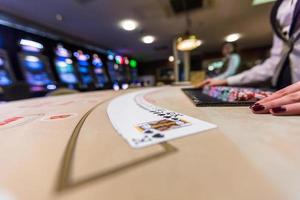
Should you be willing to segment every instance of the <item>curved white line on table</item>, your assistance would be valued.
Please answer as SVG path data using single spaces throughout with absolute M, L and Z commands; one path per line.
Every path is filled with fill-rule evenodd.
M 123 95 L 112 100 L 109 104 L 107 110 L 108 115 L 112 124 L 117 131 L 129 144 L 132 148 L 140 148 L 164 142 L 181 137 L 202 132 L 216 127 L 217 126 L 197 119 L 192 117 L 156 106 L 148 102 L 144 97 L 147 94 L 158 90 L 160 89 L 148 89 Z

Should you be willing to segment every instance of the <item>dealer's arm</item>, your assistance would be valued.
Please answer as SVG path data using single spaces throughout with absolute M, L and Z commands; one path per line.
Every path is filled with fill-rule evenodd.
M 225 85 L 236 86 L 240 86 L 247 85 L 255 83 L 263 82 L 269 79 L 274 75 L 275 69 L 279 62 L 280 62 L 281 56 L 281 52 L 283 44 L 281 40 L 276 36 L 274 36 L 273 42 L 273 46 L 271 50 L 271 54 L 269 58 L 262 64 L 254 67 L 253 68 L 242 73 L 234 76 L 229 77 L 226 79 L 208 79 L 198 84 L 196 87 L 202 87 L 206 85 L 213 86 L 220 86 Z

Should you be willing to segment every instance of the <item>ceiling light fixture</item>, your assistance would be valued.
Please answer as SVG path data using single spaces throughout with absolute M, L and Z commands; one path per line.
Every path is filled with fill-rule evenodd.
M 197 36 L 190 33 L 191 26 L 192 22 L 187 9 L 186 0 L 182 0 L 182 3 L 185 11 L 186 25 L 186 30 L 185 34 L 179 37 L 176 41 L 176 46 L 177 50 L 182 51 L 190 51 L 195 49 L 201 45 L 202 43 L 202 41 L 197 38 Z
M 150 35 L 145 35 L 147 36 L 143 36 L 141 40 L 142 40 L 142 42 L 146 44 L 150 44 L 154 42 L 156 39 L 154 36 Z
M 131 31 L 135 30 L 138 26 L 138 24 L 135 20 L 129 19 L 127 19 L 122 21 L 121 20 L 120 25 L 123 29 L 127 31 Z
M 197 48 L 202 45 L 203 42 L 200 40 L 194 35 L 188 34 L 188 33 L 183 36 L 179 37 L 177 40 L 177 49 L 181 51 L 190 51 Z
M 228 42 L 234 42 L 238 41 L 241 37 L 241 34 L 237 33 L 232 33 L 234 34 L 231 34 L 225 37 L 225 41 Z
M 56 20 L 59 21 L 63 21 L 63 16 L 60 14 L 56 14 Z

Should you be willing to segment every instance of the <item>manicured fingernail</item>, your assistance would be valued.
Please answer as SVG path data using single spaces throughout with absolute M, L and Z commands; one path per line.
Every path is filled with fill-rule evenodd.
M 275 107 L 277 108 L 273 108 L 272 111 L 272 112 L 277 113 L 282 113 L 287 111 L 287 109 L 282 107 Z
M 256 112 L 265 110 L 265 107 L 259 104 L 252 106 L 252 110 Z
M 251 109 L 255 106 L 259 105 L 260 104 L 256 103 L 249 106 L 250 110 Z

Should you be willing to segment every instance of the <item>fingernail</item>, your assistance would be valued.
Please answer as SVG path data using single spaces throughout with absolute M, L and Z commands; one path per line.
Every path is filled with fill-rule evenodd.
M 287 111 L 287 109 L 282 107 L 275 107 L 277 108 L 273 108 L 272 111 L 272 112 L 277 113 L 282 113 Z
M 265 107 L 259 104 L 255 104 L 257 105 L 252 106 L 252 110 L 256 112 L 265 110 Z
M 259 105 L 260 104 L 256 103 L 249 106 L 250 110 L 251 109 L 255 106 Z

